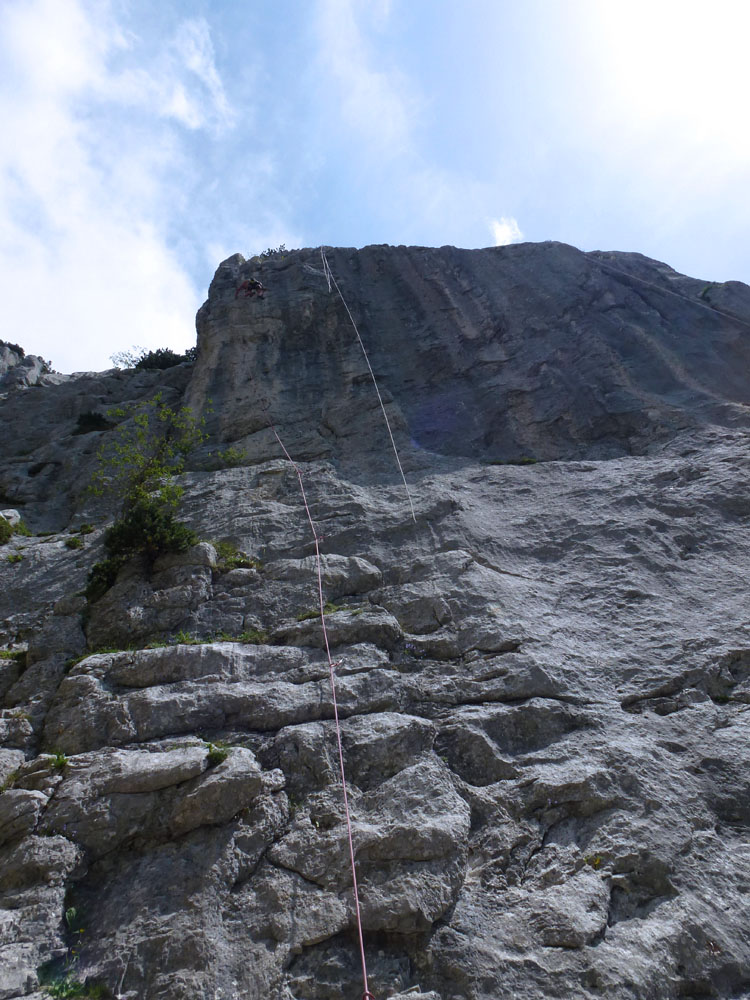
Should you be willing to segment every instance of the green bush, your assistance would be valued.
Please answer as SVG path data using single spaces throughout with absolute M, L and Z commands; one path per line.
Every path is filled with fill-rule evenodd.
M 182 471 L 186 455 L 205 438 L 201 426 L 188 408 L 174 410 L 162 402 L 160 393 L 133 413 L 132 421 L 120 425 L 116 434 L 98 450 L 99 463 L 89 490 L 95 495 L 113 494 L 120 498 L 120 514 L 104 536 L 104 546 L 107 558 L 92 567 L 84 593 L 90 602 L 96 601 L 111 587 L 121 567 L 130 559 L 137 556 L 144 557 L 149 570 L 157 557 L 163 553 L 183 551 L 198 542 L 198 537 L 191 529 L 177 520 L 176 515 L 183 490 L 174 483 L 174 477 Z
M 9 541 L 13 534 L 12 527 L 8 521 L 4 517 L 0 516 L 0 545 Z
M 184 551 L 198 542 L 198 537 L 194 531 L 175 519 L 175 508 L 182 491 L 174 490 L 172 497 L 166 497 L 164 489 L 155 495 L 142 494 L 134 501 L 125 514 L 106 531 L 104 538 L 105 548 L 110 557 L 130 557 L 143 554 L 151 563 L 162 553 Z
M 197 534 L 175 518 L 175 507 L 181 493 L 177 488 L 172 488 L 170 497 L 164 497 L 164 490 L 155 495 L 142 494 L 132 505 L 128 511 L 104 533 L 104 547 L 109 557 L 93 565 L 84 593 L 90 602 L 96 601 L 113 585 L 119 571 L 128 560 L 137 556 L 145 556 L 149 569 L 159 555 L 169 552 L 182 552 L 199 541 Z
M 243 644 L 252 644 L 254 645 L 261 644 L 267 643 L 268 635 L 265 631 L 257 629 L 251 629 L 243 631 L 233 640 Z
M 18 552 L 7 555 L 7 562 L 15 565 L 20 564 L 23 560 L 23 555 L 19 552 Z
M 49 996 L 57 998 L 88 998 L 94 1000 L 105 997 L 104 987 L 100 985 L 87 985 L 67 975 L 63 978 L 42 983 L 41 987 Z
M 209 767 L 217 766 L 225 761 L 229 754 L 229 749 L 222 744 L 207 743 L 207 755 Z
M 19 772 L 17 768 L 8 774 L 3 782 L 0 786 L 0 794 L 15 787 L 15 783 L 19 776 Z
M 231 542 L 225 541 L 215 541 L 212 543 L 216 549 L 220 570 L 227 571 L 237 568 L 260 568 L 260 562 L 246 553 L 237 549 Z
M 183 630 L 180 630 L 174 637 L 175 644 L 181 645 L 185 644 L 190 645 L 194 645 L 203 644 L 205 641 Z
M 161 348 L 149 351 L 143 348 L 134 348 L 130 351 L 122 351 L 112 355 L 111 359 L 118 367 L 140 369 L 150 369 L 163 370 L 187 362 L 194 362 L 197 357 L 197 345 L 180 354 L 169 348 Z
M 71 549 L 78 549 L 83 546 L 83 542 L 81 538 L 77 536 L 70 536 L 65 540 L 65 544 L 66 548 Z
M 324 608 L 324 614 L 328 615 L 336 613 L 340 611 L 347 611 L 354 610 L 350 606 L 344 605 L 338 605 L 330 601 L 326 601 Z M 298 622 L 315 619 L 320 617 L 320 608 L 302 612 L 295 617 Z
M 529 456 L 519 456 L 521 457 L 502 460 L 498 459 L 494 459 L 484 460 L 482 464 L 489 465 L 495 465 L 500 466 L 504 465 L 513 466 L 524 466 L 537 464 L 539 460 Z
M 17 524 L 13 525 L 11 529 L 13 534 L 15 534 L 27 537 L 31 536 L 32 532 L 28 527 L 22 519 Z
M 119 572 L 126 560 L 122 558 L 109 558 L 95 563 L 88 575 L 87 583 L 84 589 L 84 594 L 89 602 L 93 603 L 101 598 L 113 585 Z
M 162 348 L 144 353 L 136 362 L 134 367 L 137 369 L 158 369 L 163 370 L 185 362 L 192 362 L 196 360 L 197 354 L 197 346 L 189 349 L 183 354 L 179 354 L 168 348 Z
M 261 259 L 267 259 L 275 257 L 277 255 L 282 255 L 287 252 L 284 243 L 275 248 L 270 247 L 263 251 L 258 255 Z
M 24 665 L 26 661 L 26 650 L 14 650 L 0 649 L 0 659 L 5 660 L 14 660 Z
M 78 415 L 76 426 L 73 432 L 75 434 L 87 434 L 92 432 L 108 430 L 115 426 L 105 415 L 94 411 L 87 411 Z
M 212 452 L 207 456 L 204 467 L 211 471 L 225 468 L 236 467 L 240 467 L 247 463 L 248 459 L 247 453 L 241 449 L 233 446 L 230 446 L 222 451 Z
M 125 511 L 139 491 L 153 492 L 182 472 L 186 456 L 205 439 L 201 422 L 195 418 L 189 408 L 173 409 L 164 403 L 160 392 L 134 410 L 116 409 L 108 412 L 122 421 L 113 435 L 108 435 L 97 452 L 98 465 L 88 490 L 95 496 L 114 495 L 120 499 L 120 508 Z
M 68 764 L 68 758 L 63 752 L 56 751 L 51 754 L 50 764 L 55 770 L 64 771 Z
M 176 352 L 168 348 L 161 348 L 153 351 L 149 351 L 141 355 L 137 360 L 134 366 L 135 369 L 145 370 L 148 369 L 163 370 L 177 365 L 184 359 Z

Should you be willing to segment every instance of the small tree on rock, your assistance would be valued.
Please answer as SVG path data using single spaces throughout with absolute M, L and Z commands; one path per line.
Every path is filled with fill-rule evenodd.
M 129 414 L 125 409 L 110 410 L 108 416 L 124 420 L 98 450 L 98 465 L 89 488 L 94 496 L 115 496 L 119 502 L 116 522 L 105 532 L 104 541 L 107 558 L 92 567 L 85 595 L 94 602 L 110 588 L 123 564 L 135 556 L 144 556 L 149 568 L 162 553 L 183 551 L 198 541 L 197 535 L 176 517 L 183 490 L 174 480 L 183 471 L 186 456 L 206 438 L 201 424 L 187 407 L 175 409 L 165 404 L 161 392 Z

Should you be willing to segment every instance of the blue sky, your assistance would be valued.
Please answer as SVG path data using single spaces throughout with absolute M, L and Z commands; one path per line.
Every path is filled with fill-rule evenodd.
M 61 371 L 107 368 L 113 353 L 136 346 L 185 348 L 194 342 L 194 316 L 218 262 L 236 250 L 250 256 L 269 246 L 400 244 L 483 246 L 525 240 L 561 240 L 585 249 L 638 250 L 699 278 L 750 281 L 750 130 L 748 126 L 750 5 L 740 0 L 598 0 L 224 0 L 5 0 L 0 6 L 0 289 L 4 321 L 0 336 L 48 358 Z

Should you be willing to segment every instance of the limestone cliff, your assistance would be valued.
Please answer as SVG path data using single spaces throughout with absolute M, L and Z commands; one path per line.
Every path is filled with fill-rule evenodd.
M 368 351 L 404 468 L 416 517 L 412 516 L 369 371 L 343 301 L 326 280 L 319 251 L 305 250 L 220 264 L 198 319 L 198 360 L 169 369 L 4 379 L 23 359 L 1 355 L 0 509 L 18 511 L 31 531 L 0 546 L 0 786 L 0 1000 L 69 994 L 152 1000 L 341 1000 L 362 994 L 328 676 L 319 619 L 314 548 L 295 470 L 283 456 L 272 425 L 299 466 L 321 540 L 328 631 L 335 654 L 371 991 L 378 998 L 426 994 L 437 1000 L 750 997 L 750 797 L 747 429 L 750 422 L 750 288 L 739 283 L 706 284 L 636 254 L 591 253 L 554 243 L 479 250 L 376 247 L 328 250 L 327 259 Z M 204 416 L 209 436 L 181 477 L 184 516 L 204 541 L 186 553 L 163 556 L 147 574 L 136 561 L 88 608 L 81 593 L 114 505 L 85 493 L 100 443 L 118 431 L 110 411 L 156 394 Z M 234 567 L 216 552 L 221 541 L 252 556 Z M 251 277 L 263 281 L 264 296 L 236 294 Z

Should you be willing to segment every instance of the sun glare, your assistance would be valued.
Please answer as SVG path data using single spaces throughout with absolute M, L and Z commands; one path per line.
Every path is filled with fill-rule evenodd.
M 729 153 L 750 156 L 750 130 L 746 129 L 747 100 L 750 87 L 750 61 L 747 57 L 747 40 L 750 35 L 750 5 L 744 0 L 716 0 L 710 5 L 694 0 L 628 0 L 624 2 L 589 2 L 589 37 L 595 47 L 601 83 L 619 114 L 647 130 L 674 127 L 684 131 L 684 138 L 698 143 L 714 139 Z

